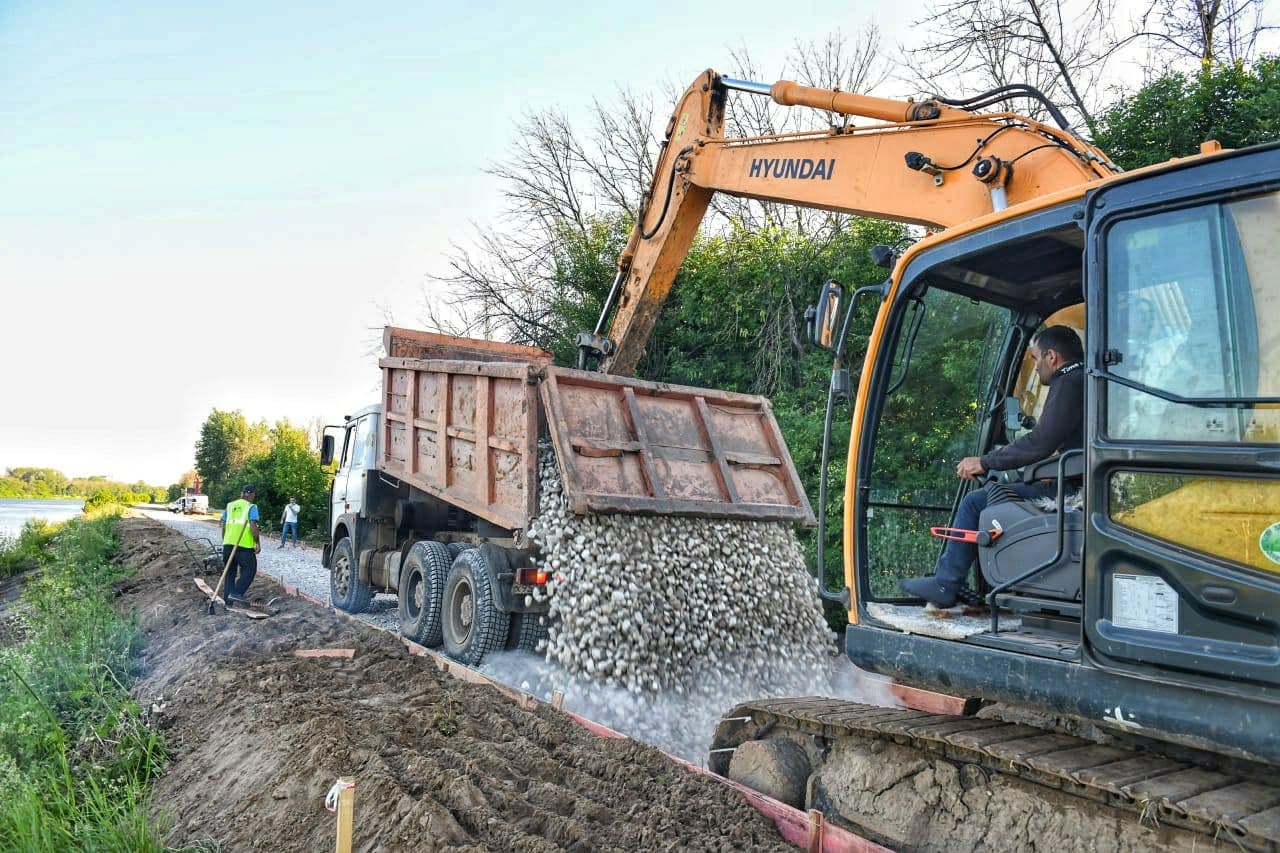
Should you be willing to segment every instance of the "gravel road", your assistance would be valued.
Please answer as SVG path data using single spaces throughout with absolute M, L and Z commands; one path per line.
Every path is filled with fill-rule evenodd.
M 325 602 L 330 601 L 330 583 L 329 572 L 321 566 L 321 549 L 304 545 L 279 548 L 279 540 L 264 536 L 258 563 L 258 571 L 281 582 L 296 586 L 301 590 Z M 208 538 L 215 546 L 220 542 L 219 525 L 216 515 L 200 518 L 180 515 L 154 506 L 134 508 L 147 517 L 164 523 L 190 538 Z M 399 627 L 396 596 L 387 594 L 378 594 L 359 618 L 376 626 L 395 633 Z

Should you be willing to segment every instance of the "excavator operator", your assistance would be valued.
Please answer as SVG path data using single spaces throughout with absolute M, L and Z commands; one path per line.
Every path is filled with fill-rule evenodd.
M 1083 447 L 1084 388 L 1083 349 L 1079 336 L 1070 327 L 1058 325 L 1044 328 L 1032 339 L 1031 351 L 1039 381 L 1050 388 L 1041 417 L 1031 432 L 1003 447 L 983 455 L 963 458 L 957 465 L 957 476 L 976 481 L 990 471 L 1011 470 L 1047 458 L 1056 452 Z M 903 579 L 899 584 L 906 592 L 941 608 L 953 607 L 961 597 L 970 567 L 978 553 L 976 544 L 953 539 L 948 541 L 932 576 Z M 954 522 L 955 527 L 970 530 L 977 529 L 979 517 L 989 500 L 988 489 L 980 488 L 964 496 Z M 1040 481 L 1027 484 L 1005 484 L 1000 487 L 1024 498 L 1046 497 L 1056 493 L 1056 481 Z

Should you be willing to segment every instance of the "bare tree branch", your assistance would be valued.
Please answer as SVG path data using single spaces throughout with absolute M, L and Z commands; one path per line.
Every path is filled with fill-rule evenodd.
M 558 334 L 556 308 L 583 295 L 568 293 L 556 272 L 564 265 L 565 229 L 585 239 L 599 221 L 621 217 L 633 219 L 651 181 L 667 112 L 655 109 L 652 98 L 621 89 L 611 103 L 593 102 L 585 131 L 575 127 L 563 113 L 550 111 L 528 114 L 507 158 L 487 170 L 500 181 L 507 209 L 499 227 L 479 228 L 470 247 L 455 247 L 448 257 L 449 271 L 431 278 L 451 295 L 426 307 L 426 321 L 445 331 L 500 336 L 515 342 L 541 344 Z M 887 80 L 892 64 L 885 54 L 878 29 L 872 24 L 850 39 L 838 33 L 793 47 L 782 76 L 794 76 L 808 85 L 864 92 L 873 90 Z M 726 233 L 735 228 L 759 230 L 786 226 L 821 245 L 843 232 L 851 217 L 824 211 L 717 195 L 703 224 L 706 233 Z M 844 118 L 813 110 L 788 110 L 758 96 L 732 96 L 726 116 L 727 136 L 758 137 L 827 127 Z M 734 53 L 729 75 L 758 80 L 762 77 L 745 48 Z M 778 325 L 775 338 L 783 350 L 800 332 Z

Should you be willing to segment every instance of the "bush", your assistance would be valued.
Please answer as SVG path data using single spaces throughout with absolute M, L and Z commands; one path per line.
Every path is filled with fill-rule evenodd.
M 0 537 L 0 579 L 38 567 L 46 548 L 62 525 L 50 523 L 42 519 L 28 519 L 17 538 Z
M 85 512 L 90 512 L 96 510 L 101 510 L 113 505 L 120 503 L 117 495 L 106 489 L 96 489 L 85 501 L 84 506 Z
M 143 723 L 142 711 L 126 689 L 134 675 L 142 637 L 135 624 L 115 614 L 110 605 L 110 586 L 123 572 L 109 560 L 117 548 L 116 516 L 98 512 L 94 517 L 69 521 L 55 538 L 45 540 L 42 556 L 43 571 L 27 583 L 23 596 L 26 640 L 0 652 L 0 802 L 0 850 L 164 850 L 147 825 L 146 792 L 165 758 L 164 742 Z

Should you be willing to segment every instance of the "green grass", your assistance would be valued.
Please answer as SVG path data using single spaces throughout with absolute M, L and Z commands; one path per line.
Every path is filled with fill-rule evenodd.
M 147 790 L 167 756 L 162 739 L 145 724 L 142 711 L 126 689 L 134 677 L 142 638 L 135 624 L 115 613 L 110 606 L 111 584 L 125 572 L 109 561 L 117 549 L 118 512 L 102 512 L 68 522 L 50 536 L 29 526 L 15 542 L 0 544 L 0 565 L 8 565 L 20 551 L 44 567 L 23 588 L 23 642 L 0 650 L 0 849 L 39 851 L 88 850 L 115 851 L 160 851 L 165 849 L 147 820 Z

